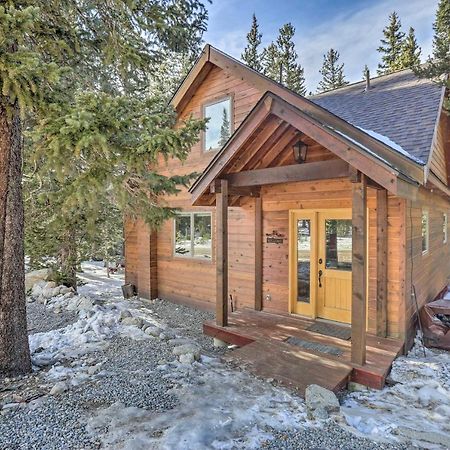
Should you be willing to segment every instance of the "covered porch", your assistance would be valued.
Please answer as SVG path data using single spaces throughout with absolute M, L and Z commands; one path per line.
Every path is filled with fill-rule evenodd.
M 323 112 L 299 108 L 268 92 L 191 188 L 194 205 L 215 205 L 216 321 L 204 325 L 205 333 L 223 341 L 243 347 L 233 352 L 233 357 L 245 361 L 264 377 L 275 378 L 302 389 L 308 384 L 319 383 L 334 390 L 343 388 L 349 379 L 377 388 L 382 388 L 393 361 L 403 347 L 403 340 L 389 339 L 388 308 L 388 198 L 414 197 L 417 186 L 406 174 L 418 170 L 414 164 L 379 141 Z M 230 242 L 229 208 L 249 208 L 253 211 L 254 287 L 253 311 L 247 308 L 231 312 L 229 276 L 230 268 L 229 246 Z M 309 330 L 311 324 L 324 320 L 339 322 L 349 328 L 349 339 L 334 338 Z M 272 297 L 279 297 L 282 291 L 283 314 L 273 314 Z M 374 301 L 368 305 L 369 290 Z M 401 284 L 394 276 L 392 282 Z M 369 273 L 369 258 L 372 266 Z M 369 333 L 369 322 L 373 330 Z

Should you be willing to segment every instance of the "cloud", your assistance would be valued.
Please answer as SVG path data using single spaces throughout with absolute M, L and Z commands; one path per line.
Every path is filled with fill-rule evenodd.
M 376 75 L 376 70 L 380 54 L 376 51 L 382 36 L 382 29 L 386 26 L 389 14 L 393 11 L 397 11 L 402 22 L 403 31 L 407 32 L 410 26 L 415 28 L 418 42 L 422 49 L 423 60 L 431 53 L 432 33 L 432 25 L 437 5 L 437 0 L 380 0 L 363 7 L 347 8 L 347 12 L 335 15 L 332 19 L 317 23 L 307 28 L 298 28 L 296 39 L 296 47 L 299 54 L 299 60 L 304 68 L 308 89 L 314 92 L 321 77 L 319 71 L 322 65 L 323 55 L 331 48 L 338 50 L 345 65 L 346 78 L 352 82 L 362 79 L 362 71 L 365 64 L 369 66 L 372 75 Z M 238 0 L 216 2 L 210 14 L 210 25 L 206 38 L 209 42 L 230 55 L 239 58 L 246 43 L 246 35 L 250 24 L 246 10 L 245 25 L 240 17 Z M 276 38 L 276 32 L 268 33 L 267 29 L 276 29 L 273 22 L 267 23 L 260 19 L 260 28 L 263 33 L 263 44 L 265 45 Z M 295 13 L 290 21 L 296 26 Z M 238 12 L 231 15 L 230 8 Z M 278 8 L 272 2 L 270 8 Z M 258 10 L 255 8 L 259 18 Z

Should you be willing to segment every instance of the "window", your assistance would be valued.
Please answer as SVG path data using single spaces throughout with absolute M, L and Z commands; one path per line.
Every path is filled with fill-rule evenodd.
M 231 134 L 231 98 L 227 98 L 215 103 L 204 106 L 204 118 L 210 118 L 206 126 L 207 128 L 204 135 L 204 150 L 209 151 L 216 150 L 222 148 L 229 138 Z
M 175 245 L 174 252 L 175 256 L 187 257 L 211 260 L 212 256 L 211 225 L 211 213 L 180 213 L 174 220 L 175 240 L 174 238 Z
M 428 252 L 429 246 L 429 215 L 428 211 L 423 211 L 422 214 L 422 232 L 421 230 L 422 237 L 422 253 L 424 253 Z
M 443 243 L 446 244 L 448 240 L 448 218 L 447 213 L 444 213 L 443 216 Z
M 347 219 L 328 219 L 325 221 L 326 253 L 326 258 L 325 267 L 328 269 L 333 269 L 351 271 L 352 269 L 352 221 Z

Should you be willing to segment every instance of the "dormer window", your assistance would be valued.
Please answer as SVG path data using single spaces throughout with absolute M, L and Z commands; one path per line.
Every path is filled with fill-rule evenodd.
M 229 97 L 204 106 L 204 117 L 209 119 L 206 130 L 204 134 L 204 151 L 213 151 L 222 148 L 231 135 L 232 125 L 231 98 Z

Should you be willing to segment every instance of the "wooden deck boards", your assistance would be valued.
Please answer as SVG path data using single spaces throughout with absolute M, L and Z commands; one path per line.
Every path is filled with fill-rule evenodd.
M 219 327 L 212 322 L 205 322 L 203 333 L 241 347 L 230 354 L 230 358 L 248 362 L 250 369 L 264 377 L 274 378 L 292 387 L 297 386 L 301 392 L 307 384 L 316 383 L 333 390 L 341 388 L 345 378 L 379 389 L 383 387 L 393 361 L 402 352 L 403 342 L 396 340 L 367 334 L 367 361 L 364 367 L 351 363 L 351 342 L 337 338 L 323 335 L 306 330 L 313 321 L 305 318 L 273 314 L 246 309 L 230 313 L 228 327 Z M 284 342 L 290 335 L 303 340 L 320 344 L 331 345 L 341 350 L 342 354 L 338 356 L 318 352 L 298 347 Z

